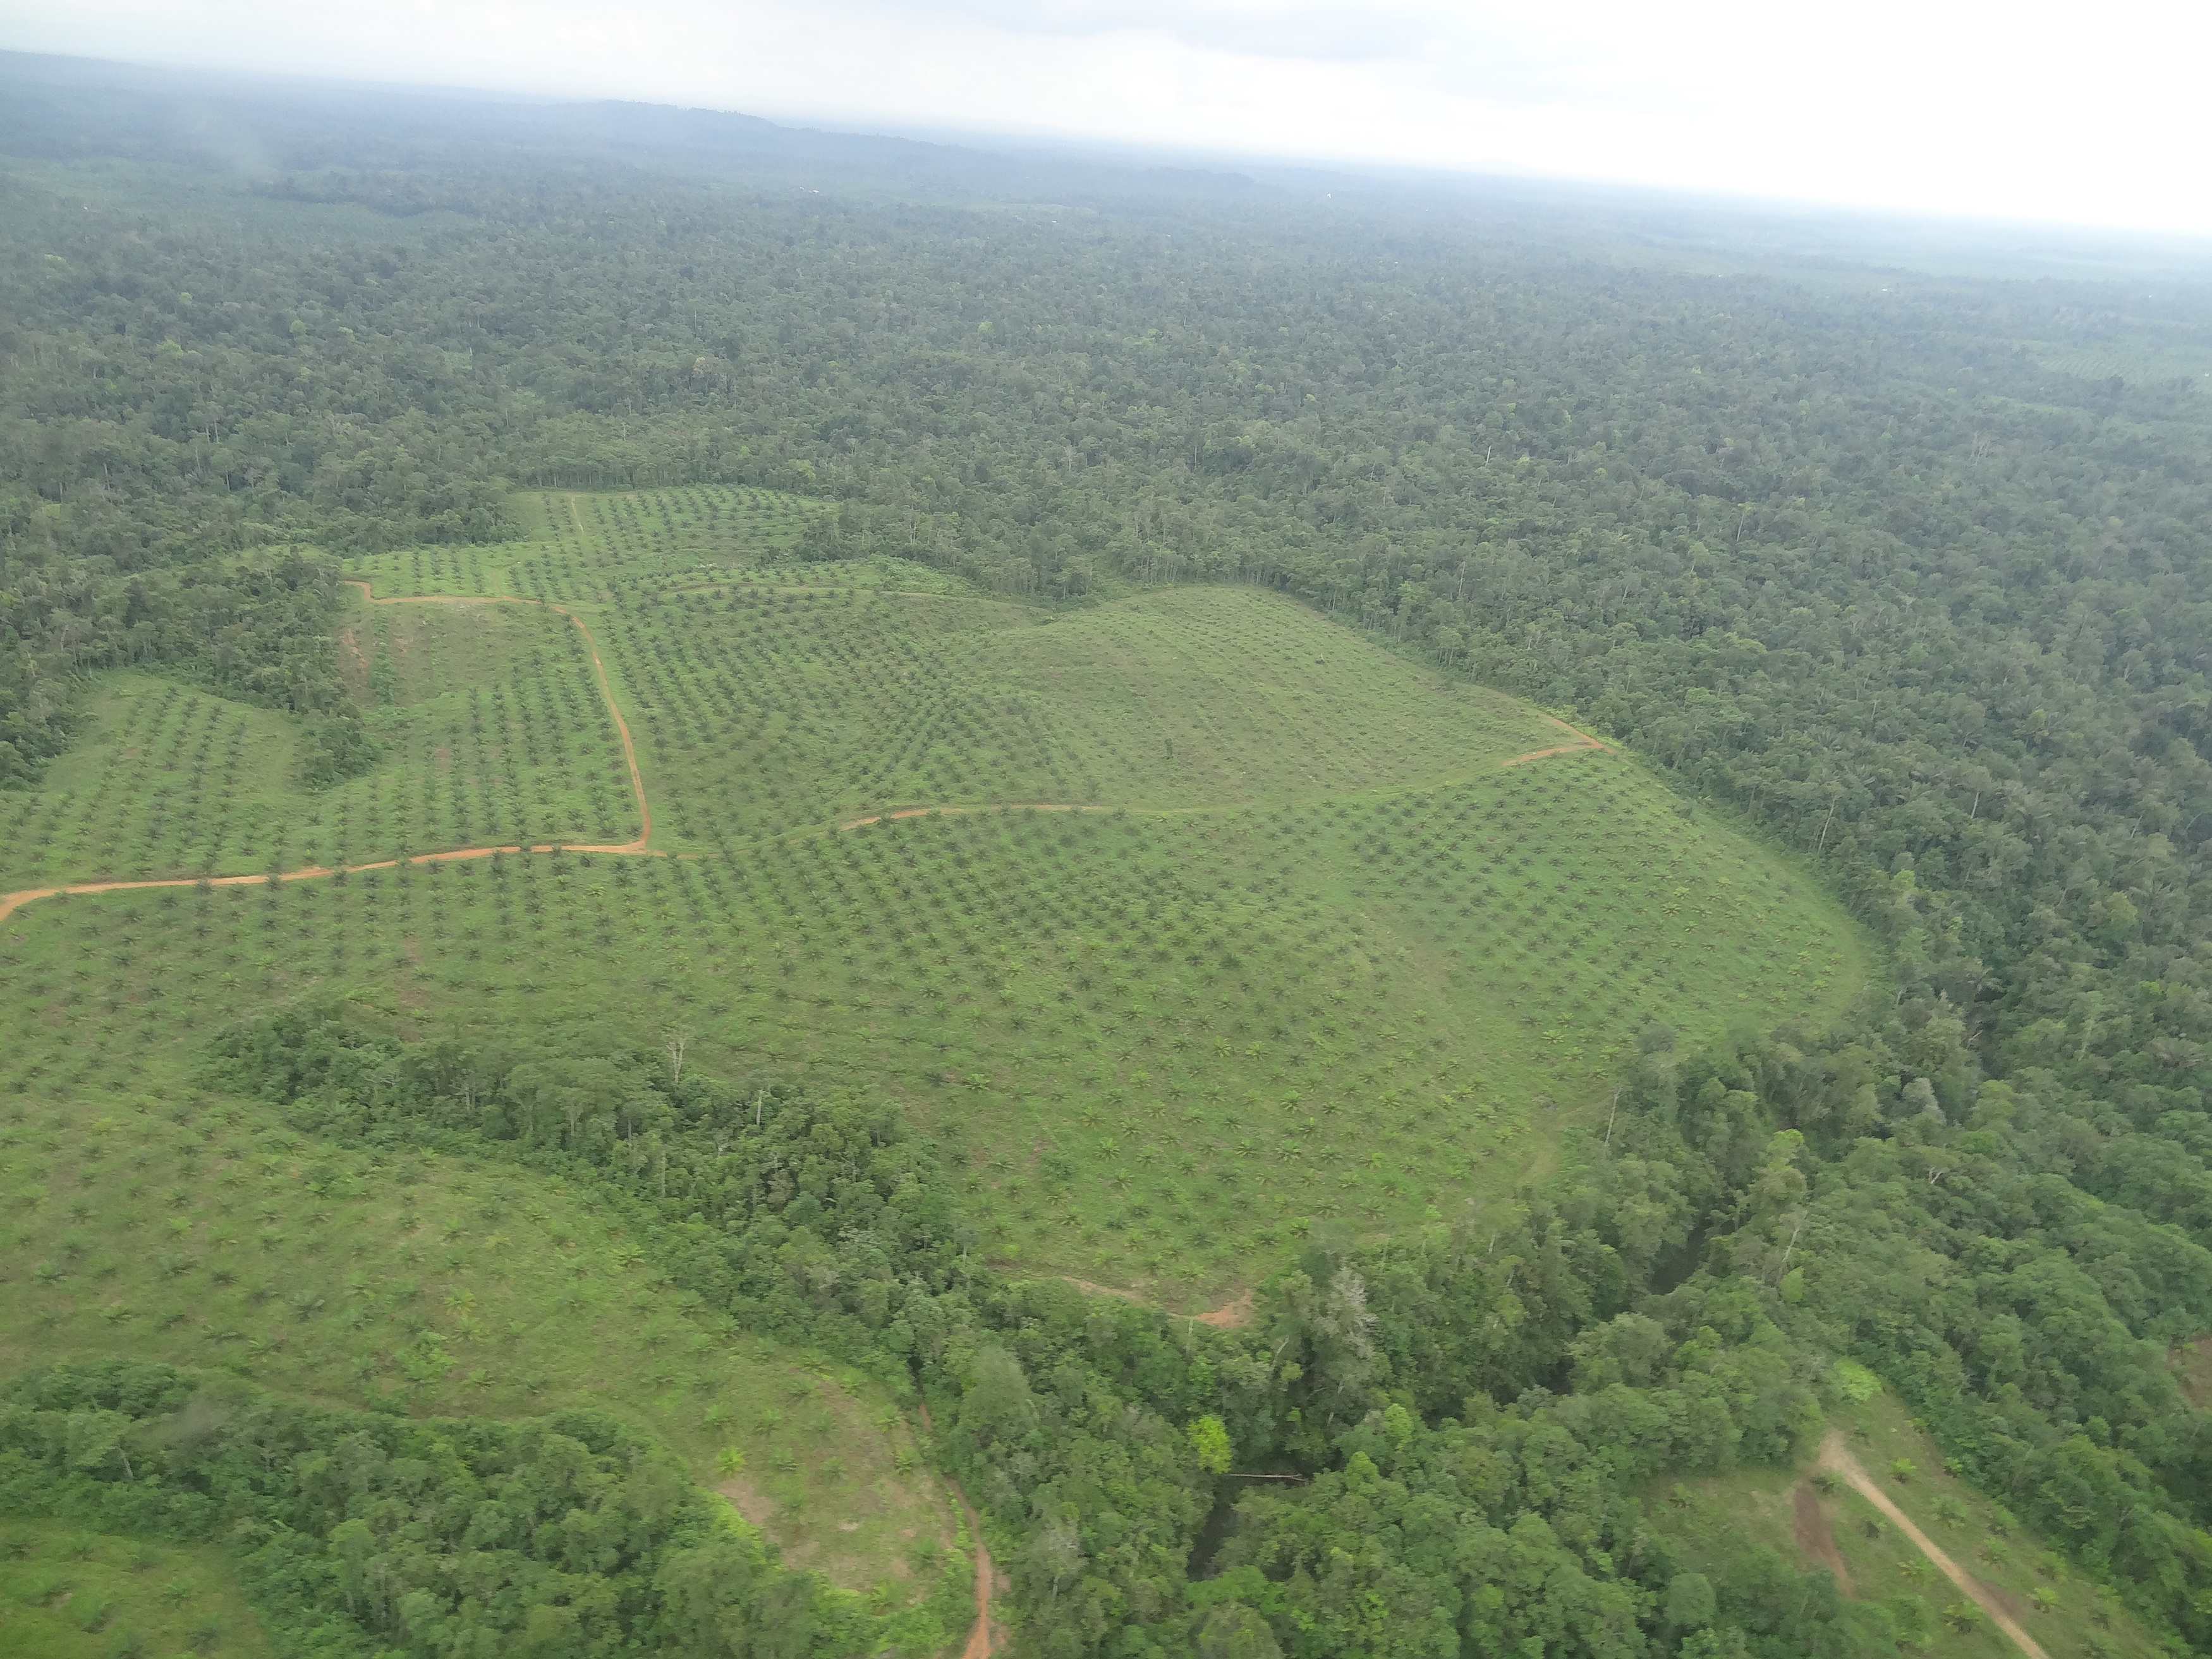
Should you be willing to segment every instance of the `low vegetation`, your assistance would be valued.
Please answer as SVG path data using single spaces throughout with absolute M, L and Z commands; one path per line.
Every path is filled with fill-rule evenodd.
M 1825 1572 L 1831 1582 L 1819 1589 L 1841 1616 L 1906 1652 L 1957 1655 L 1965 1659 L 2016 1659 L 2019 1650 L 1975 1595 L 1950 1579 L 1880 1510 L 1816 1456 L 1793 1468 L 1754 1469 L 1691 1480 L 1660 1480 L 1645 1496 L 1646 1513 L 1719 1602 L 1744 1606 L 1808 1572 Z M 1879 1390 L 1869 1376 L 1865 1399 L 1840 1398 L 1830 1409 L 1831 1440 L 1874 1478 L 1888 1498 L 1953 1564 L 1968 1574 L 1988 1602 L 2013 1620 L 2055 1659 L 2129 1659 L 2162 1652 L 2162 1645 L 2097 1581 L 2084 1577 L 2002 1504 L 1975 1491 L 1946 1468 L 1941 1449 L 1892 1394 Z M 1746 1555 L 1745 1533 L 1769 1540 L 1765 1553 Z
M 13 1223 L 0 1231 L 0 1272 L 16 1291 L 0 1302 L 0 1360 L 9 1367 L 111 1356 L 225 1371 L 288 1395 L 422 1415 L 510 1418 L 579 1408 L 612 1412 L 673 1449 L 702 1485 L 745 1481 L 746 1499 L 796 1565 L 822 1567 L 836 1583 L 902 1601 L 934 1583 L 953 1526 L 949 1504 L 914 1471 L 915 1443 L 889 1395 L 848 1367 L 805 1363 L 672 1285 L 640 1247 L 634 1225 L 547 1176 L 415 1152 L 393 1155 L 341 1149 L 276 1126 L 250 1101 L 178 1090 L 165 1106 L 143 1097 L 32 1116 L 21 1103 L 0 1107 L 0 1147 Z
M 1947 276 L 1918 273 L 1937 241 L 1588 200 L 1345 180 L 1334 192 L 783 131 L 701 113 L 419 101 L 327 111 L 223 91 L 224 159 L 204 159 L 209 89 L 0 53 L 0 889 L 170 880 L 12 908 L 0 935 L 0 1534 L 27 1540 L 32 1644 L 252 1641 L 299 1653 L 759 1650 L 811 1659 L 957 1650 L 984 1542 L 993 1623 L 1037 1658 L 1868 1659 L 1995 1649 L 1999 1613 L 2054 1658 L 2212 1648 L 2205 1333 L 2212 1328 L 2212 732 L 2207 311 L 2173 250 L 2088 259 L 1989 231 Z M 1995 1610 L 1921 1572 L 1821 1462 L 1837 1431 L 1883 1494 L 1990 1587 Z M 168 1577 L 83 1630 L 143 1550 Z
M 355 601 L 340 614 L 337 649 L 377 759 L 359 775 L 331 787 L 311 787 L 308 748 L 298 726 L 280 714 L 140 672 L 108 675 L 89 702 L 82 739 L 33 791 L 11 792 L 0 808 L 0 882 L 11 889 L 61 882 L 247 873 L 374 860 L 445 848 L 571 841 L 615 843 L 632 840 L 640 828 L 625 763 L 576 629 L 559 616 L 523 605 L 371 607 Z
M 608 1414 L 580 1410 L 514 1421 L 414 1419 L 287 1401 L 229 1377 L 198 1376 L 161 1365 L 109 1362 L 35 1370 L 9 1384 L 0 1421 L 0 1502 L 13 1510 L 40 1509 L 94 1529 L 188 1543 L 222 1538 L 232 1549 L 278 1650 L 337 1656 L 434 1655 L 454 1650 L 611 1652 L 659 1648 L 717 1659 L 739 1659 L 763 1646 L 854 1651 L 943 1639 L 941 1620 L 927 1607 L 889 1613 L 812 1576 L 787 1571 L 727 1505 L 696 1490 L 663 1449 Z M 210 1618 L 195 1643 L 212 1650 L 222 1634 Z
M 168 1659 L 168 1656 L 210 1656 L 211 1659 L 271 1659 L 282 1650 L 271 1642 L 240 1582 L 232 1553 L 216 1544 L 181 1545 L 89 1530 L 53 1521 L 0 1520 L 0 1646 L 11 1653 L 51 1659 Z
M 594 1021 L 641 1046 L 680 1030 L 701 1066 L 726 1076 L 761 1066 L 887 1094 L 946 1145 L 995 1257 L 1210 1308 L 1257 1279 L 1313 1216 L 1383 1231 L 1504 1200 L 1569 1123 L 1600 1124 L 1611 1079 L 1648 1031 L 1688 1042 L 1746 1017 L 1820 1022 L 1848 1005 L 1865 972 L 1850 929 L 1790 870 L 1722 825 L 1690 817 L 1643 769 L 1507 702 L 1449 684 L 1277 599 L 1177 590 L 1049 617 L 985 599 L 854 586 L 755 593 L 741 641 L 714 647 L 684 608 L 641 629 L 630 605 L 584 609 L 614 645 L 617 696 L 636 697 L 645 781 L 670 844 L 715 849 L 667 861 L 583 852 L 359 872 L 340 881 L 82 897 L 28 912 L 1 968 L 25 1039 L 1 1085 L 175 1082 L 152 1058 L 210 967 L 258 1000 L 368 994 L 478 1042 Z M 408 660 L 406 685 L 435 697 L 455 659 L 518 702 L 540 659 L 471 653 L 451 639 L 507 607 L 392 605 L 375 661 Z M 88 1075 L 74 1028 L 99 1015 L 137 1023 L 145 1040 Z M 1041 806 L 886 817 L 916 793 L 954 805 L 1067 793 Z M 680 712 L 696 689 L 751 722 L 727 729 Z M 871 676 L 873 658 L 909 663 L 919 684 Z M 79 994 L 103 958 L 116 964 L 88 1010 Z M 665 533 L 670 556 L 730 553 Z M 878 769 L 837 780 L 840 753 Z M 832 833 L 842 813 L 880 819 Z M 878 726 L 920 720 L 910 740 Z

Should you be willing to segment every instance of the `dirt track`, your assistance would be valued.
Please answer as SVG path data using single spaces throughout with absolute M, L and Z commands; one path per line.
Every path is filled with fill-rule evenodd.
M 1570 733 L 1577 740 L 1574 743 L 1541 749 L 1516 756 L 1502 763 L 1502 766 L 1512 766 L 1549 757 L 1589 749 L 1605 750 L 1611 747 L 1603 741 L 1582 732 L 1549 714 L 1540 717 L 1547 722 Z
M 1854 1594 L 1851 1576 L 1837 1547 L 1830 1524 L 1817 1492 L 1809 1483 L 1800 1483 L 1793 1491 L 1793 1531 L 1800 1549 L 1830 1570 L 1845 1596 Z
M 1872 1479 L 1845 1445 L 1840 1431 L 1832 1431 L 1820 1447 L 1820 1466 L 1838 1474 L 1893 1523 L 1939 1570 L 1986 1613 L 1996 1626 L 2031 1659 L 2049 1659 L 2045 1652 L 2018 1624 L 1988 1587 L 1960 1566 L 1920 1530 Z
M 994 1647 L 990 1611 L 995 1574 L 994 1565 L 982 1537 L 979 1520 L 957 1480 L 947 1475 L 947 1480 L 968 1525 L 975 1552 L 975 1600 L 977 1615 L 961 1654 L 961 1659 L 989 1659 Z M 924 1431 L 934 1433 L 932 1414 L 926 1401 L 919 1401 L 919 1413 Z
M 894 821 L 935 813 L 958 814 L 1005 811 L 1031 811 L 1079 812 L 1111 811 L 1115 809 L 1093 805 L 1042 803 L 1006 803 L 975 805 L 921 805 L 901 808 L 838 823 L 836 830 L 843 831 L 883 822 Z
M 619 844 L 557 843 L 568 851 L 665 856 L 647 846 L 652 833 L 650 810 L 630 733 L 617 702 L 594 637 L 583 621 L 560 604 L 507 596 L 430 596 L 377 599 L 366 581 L 345 578 L 345 585 L 359 588 L 370 604 L 534 604 L 565 616 L 584 635 L 600 693 L 617 729 L 641 819 L 641 833 L 633 841 Z M 210 886 L 242 885 L 268 881 L 270 877 L 264 873 L 82 883 L 24 890 L 0 896 L 0 921 L 28 902 L 63 894 L 88 894 L 155 888 L 198 887 L 204 879 Z M 453 849 L 416 856 L 408 861 L 419 864 L 477 859 L 500 853 L 552 852 L 556 843 L 537 843 Z M 310 866 L 277 874 L 278 881 L 320 878 L 336 873 L 336 867 Z M 397 867 L 397 860 L 344 866 L 350 871 L 370 871 Z
M 556 602 L 509 596 L 413 596 L 378 599 L 368 581 L 344 578 L 344 585 L 360 589 L 368 603 L 380 605 L 436 604 L 453 605 L 504 604 L 535 605 L 563 616 L 580 630 L 586 643 L 597 684 L 617 730 L 641 819 L 641 833 L 635 841 L 619 845 L 574 845 L 569 850 L 613 853 L 647 852 L 652 830 L 650 811 L 630 733 L 617 704 L 595 639 L 587 625 L 566 606 Z
M 834 827 L 840 831 L 935 813 L 950 815 L 1004 811 L 1031 811 L 1085 812 L 1116 811 L 1115 807 L 1097 804 L 1018 802 L 977 805 L 909 805 L 840 823 Z M 1577 741 L 1517 755 L 1498 763 L 1502 769 L 1557 755 L 1590 750 L 1608 750 L 1612 746 L 1548 714 L 1540 718 L 1574 736 Z

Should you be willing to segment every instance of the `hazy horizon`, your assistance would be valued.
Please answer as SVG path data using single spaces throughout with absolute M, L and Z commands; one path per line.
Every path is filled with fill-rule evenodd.
M 1528 21 L 1497 4 L 1391 0 L 1358 8 L 1318 0 L 936 0 L 905 6 L 838 0 L 808 7 L 645 0 L 618 13 L 566 0 L 525 8 L 504 0 L 404 1 L 365 11 L 279 7 L 263 0 L 73 0 L 0 19 L 0 46 L 150 64 L 565 98 L 612 98 L 719 109 L 841 128 L 1027 142 L 1094 143 L 1298 162 L 1514 175 L 1902 214 L 2212 235 L 2212 199 L 2194 174 L 2191 79 L 2212 22 L 2137 3 L 2106 9 L 2093 37 L 2058 34 L 2055 9 L 2014 9 L 1997 34 L 1977 5 L 1880 3 L 1784 14 L 1731 1 L 1661 12 L 1608 0 L 1568 20 Z

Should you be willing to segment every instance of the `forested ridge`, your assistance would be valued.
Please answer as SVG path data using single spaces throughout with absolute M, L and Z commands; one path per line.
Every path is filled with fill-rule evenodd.
M 58 105 L 0 191 L 0 783 L 30 780 L 68 744 L 86 670 L 155 663 L 319 722 L 320 777 L 360 764 L 326 635 L 337 553 L 508 537 L 507 489 L 743 482 L 834 500 L 806 544 L 816 557 L 886 551 L 1056 605 L 1170 580 L 1260 582 L 1621 741 L 1818 868 L 1891 951 L 1889 981 L 1838 1030 L 1748 1031 L 1709 1053 L 1646 1032 L 1607 1140 L 1571 1143 L 1565 1176 L 1517 1212 L 1370 1245 L 1321 1229 L 1243 1333 L 1211 1331 L 981 1267 L 927 1146 L 867 1103 L 816 1097 L 786 1079 L 680 1078 L 651 1054 L 439 1054 L 347 1008 L 252 1018 L 215 1046 L 212 1073 L 275 1103 L 297 1133 L 374 1147 L 452 1146 L 556 1170 L 629 1206 L 668 1273 L 737 1319 L 830 1349 L 937 1403 L 939 1444 L 1000 1544 L 1021 1650 L 1058 1655 L 1861 1655 L 1936 1639 L 1748 1539 L 1730 1576 L 1687 1571 L 1639 1510 L 1654 1478 L 1804 1456 L 1852 1363 L 1897 1388 L 1963 1470 L 2181 1652 L 2212 1650 L 2212 1440 L 2166 1356 L 2212 1328 L 2212 544 L 2205 292 L 2180 284 L 1983 279 L 1656 257 L 1559 229 L 1527 203 L 1237 189 L 1208 199 L 1088 173 L 1061 199 L 953 200 L 848 168 L 814 196 L 694 154 L 399 147 L 349 167 L 306 141 L 258 175 L 120 162 L 95 178 L 52 161 L 91 143 Z M 20 1390 L 3 1479 L 112 1482 L 119 1468 L 72 1462 Z M 1191 1551 L 1232 1467 L 1304 1477 L 1243 1498 L 1222 1543 Z M 2084 375 L 2051 366 L 2103 349 L 2179 371 Z M 593 1652 L 665 1638 L 645 1610 Z M 182 1410 L 188 1385 L 161 1380 L 144 1409 Z

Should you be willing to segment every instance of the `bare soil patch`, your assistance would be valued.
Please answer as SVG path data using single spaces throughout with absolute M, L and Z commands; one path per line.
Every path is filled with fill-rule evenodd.
M 1251 1323 L 1255 1316 L 1255 1291 L 1248 1286 L 1220 1308 L 1196 1316 L 1197 1322 L 1218 1328 L 1240 1328 Z
M 1793 1492 L 1795 1541 L 1806 1556 L 1830 1570 L 1845 1595 L 1853 1594 L 1852 1579 L 1834 1540 L 1829 1518 L 1816 1491 L 1809 1482 L 1801 1482 Z
M 767 1528 L 777 1509 L 775 1503 L 742 1475 L 720 1483 L 714 1489 L 731 1504 L 746 1521 L 756 1526 Z
M 1238 1328 L 1250 1323 L 1255 1315 L 1255 1291 L 1248 1286 L 1222 1307 L 1194 1316 L 1183 1316 L 1217 1328 Z M 1132 1289 L 1103 1285 L 1070 1275 L 1061 1275 L 1064 1281 L 1089 1294 L 1105 1295 L 1143 1306 L 1158 1306 L 1150 1298 Z

